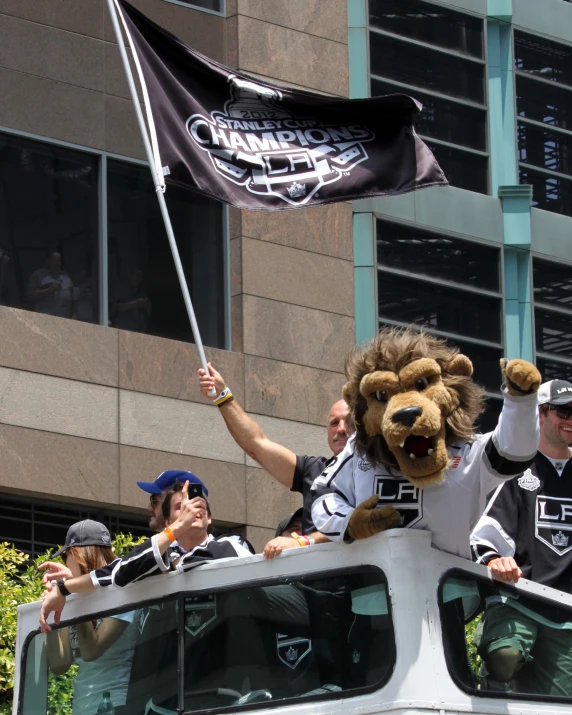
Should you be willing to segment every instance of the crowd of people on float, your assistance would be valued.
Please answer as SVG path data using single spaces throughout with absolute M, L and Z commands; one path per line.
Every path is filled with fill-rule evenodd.
M 45 590 L 40 618 L 41 630 L 48 634 L 48 660 L 53 674 L 66 672 L 72 663 L 80 664 L 74 683 L 74 698 L 97 698 L 105 678 L 117 713 L 126 703 L 129 671 L 133 666 L 124 652 L 132 652 L 133 639 L 152 623 L 141 623 L 141 612 L 137 611 L 52 630 L 47 618 L 54 612 L 57 624 L 67 596 L 111 585 L 120 587 L 168 572 L 183 573 L 212 560 L 251 556 L 255 549 L 244 539 L 231 535 L 216 538 L 210 533 L 211 517 L 207 486 L 193 473 L 168 469 L 151 482 L 136 482 L 149 496 L 150 528 L 156 533 L 122 559 L 114 556 L 108 530 L 100 523 L 85 520 L 71 526 L 64 546 L 56 554 L 65 557 L 65 567 L 54 561 L 43 563 Z M 572 544 L 568 545 L 570 529 L 566 521 L 572 499 L 567 480 L 571 478 L 570 447 L 572 440 L 572 383 L 560 379 L 543 383 L 537 395 L 540 445 L 532 463 L 517 478 L 505 479 L 489 494 L 487 507 L 477 523 L 466 523 L 454 542 L 442 548 L 454 554 L 471 556 L 475 562 L 487 565 L 497 581 L 515 584 L 522 576 L 548 586 L 572 593 Z M 242 409 L 221 374 L 209 363 L 209 373 L 199 369 L 201 394 L 218 406 L 228 430 L 240 447 L 284 487 L 302 495 L 303 506 L 280 521 L 275 535 L 262 550 L 265 559 L 273 559 L 285 550 L 335 540 L 345 542 L 343 526 L 333 536 L 328 516 L 323 517 L 319 484 L 326 477 L 330 484 L 339 466 L 337 457 L 351 446 L 349 407 L 342 399 L 332 405 L 327 419 L 327 438 L 330 454 L 322 456 L 299 455 L 267 437 L 259 425 Z M 565 623 L 553 624 L 549 614 L 514 610 L 505 598 L 486 605 L 475 641 L 483 662 L 480 687 L 493 690 L 572 696 L 572 631 Z M 251 607 L 257 614 L 296 611 L 294 617 L 307 616 L 307 604 L 296 606 L 299 593 L 270 590 L 252 597 Z M 318 685 L 328 688 L 344 688 L 343 677 L 330 670 Z M 114 650 L 121 636 L 123 671 Z M 548 661 L 552 664 L 536 673 L 530 665 Z M 323 617 L 334 619 L 327 604 Z M 147 690 L 141 702 L 148 712 Z M 346 515 L 340 511 L 336 517 L 341 525 Z M 275 623 L 272 637 L 281 638 Z M 326 594 L 324 603 L 329 604 L 333 594 Z M 115 668 L 115 678 L 107 676 Z

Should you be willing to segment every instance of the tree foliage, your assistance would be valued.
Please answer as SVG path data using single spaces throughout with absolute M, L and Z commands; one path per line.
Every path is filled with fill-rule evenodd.
M 17 605 L 38 601 L 43 590 L 42 572 L 38 570 L 38 564 L 50 559 L 51 550 L 32 560 L 27 554 L 6 543 L 0 543 L 0 715 L 11 715 L 14 684 L 16 635 L 17 629 Z M 48 715 L 71 715 L 73 692 L 73 681 L 78 667 L 74 665 L 64 676 L 48 677 Z M 118 556 L 122 556 L 145 538 L 134 539 L 131 534 L 117 534 L 113 543 L 114 551 Z

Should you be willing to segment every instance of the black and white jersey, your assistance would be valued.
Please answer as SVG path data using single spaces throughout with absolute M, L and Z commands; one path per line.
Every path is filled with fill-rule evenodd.
M 502 485 L 495 491 L 471 536 L 471 546 L 474 561 L 485 564 L 500 556 L 512 556 L 521 569 L 525 578 L 568 592 L 572 592 L 572 461 L 568 461 L 560 476 L 549 459 L 539 452 L 533 463 L 520 478 Z
M 250 556 L 251 552 L 234 537 L 221 537 L 216 539 L 211 535 L 203 542 L 187 552 L 176 543 L 168 547 L 165 553 L 161 554 L 157 542 L 159 536 L 155 534 L 152 538 L 137 546 L 128 554 L 90 573 L 93 584 L 97 587 L 113 585 L 121 587 L 154 575 L 172 570 L 183 573 L 202 564 L 219 559 Z
M 347 526 L 355 507 L 374 495 L 378 496 L 378 507 L 389 505 L 394 506 L 401 514 L 403 527 L 431 530 L 434 547 L 470 559 L 469 537 L 485 506 L 487 494 L 500 484 L 522 473 L 532 463 L 539 443 L 538 409 L 536 395 L 513 397 L 505 392 L 503 408 L 496 428 L 492 433 L 476 436 L 475 441 L 449 446 L 450 462 L 442 483 L 422 489 L 417 488 L 397 470 L 389 470 L 379 465 L 372 465 L 361 455 L 355 451 L 355 438 L 350 439 L 344 450 L 330 462 L 325 470 L 315 481 L 312 489 L 316 497 L 312 509 L 312 518 L 317 529 L 333 541 L 350 540 L 345 538 Z

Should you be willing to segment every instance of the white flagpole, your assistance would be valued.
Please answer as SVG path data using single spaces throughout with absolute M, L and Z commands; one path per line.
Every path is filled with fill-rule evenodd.
M 165 186 L 164 177 L 159 172 L 159 166 L 152 148 L 140 104 L 120 27 L 114 0 L 107 0 L 108 7 L 119 49 L 138 123 L 152 175 L 156 193 L 170 246 L 192 331 L 202 368 L 209 374 L 205 353 L 183 269 L 164 195 Z M 131 47 L 134 56 L 136 51 Z M 211 394 L 217 394 L 214 389 Z

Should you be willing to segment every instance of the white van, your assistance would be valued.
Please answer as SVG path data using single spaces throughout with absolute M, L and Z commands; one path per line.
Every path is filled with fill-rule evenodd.
M 109 587 L 85 596 L 69 596 L 60 628 L 131 611 L 131 624 L 116 644 L 126 643 L 120 667 L 100 678 L 101 695 L 119 683 L 125 693 L 124 704 L 115 708 L 116 715 L 222 713 L 259 711 L 260 715 L 368 715 L 394 713 L 402 715 L 480 713 L 488 715 L 555 715 L 572 711 L 572 699 L 565 693 L 527 693 L 514 688 L 492 692 L 483 687 L 471 627 L 490 603 L 505 602 L 537 618 L 539 629 L 572 625 L 572 596 L 522 579 L 516 587 L 492 580 L 486 568 L 431 548 L 430 532 L 397 529 L 350 545 L 326 544 L 291 550 L 268 562 L 261 556 L 218 561 L 181 575 L 158 576 L 122 589 Z M 63 690 L 48 665 L 47 638 L 38 628 L 39 602 L 18 607 L 17 668 L 13 715 L 41 715 L 68 712 L 71 706 L 57 702 Z M 95 715 L 78 701 L 73 703 L 73 714 Z M 68 699 L 73 691 L 73 679 L 67 678 Z

